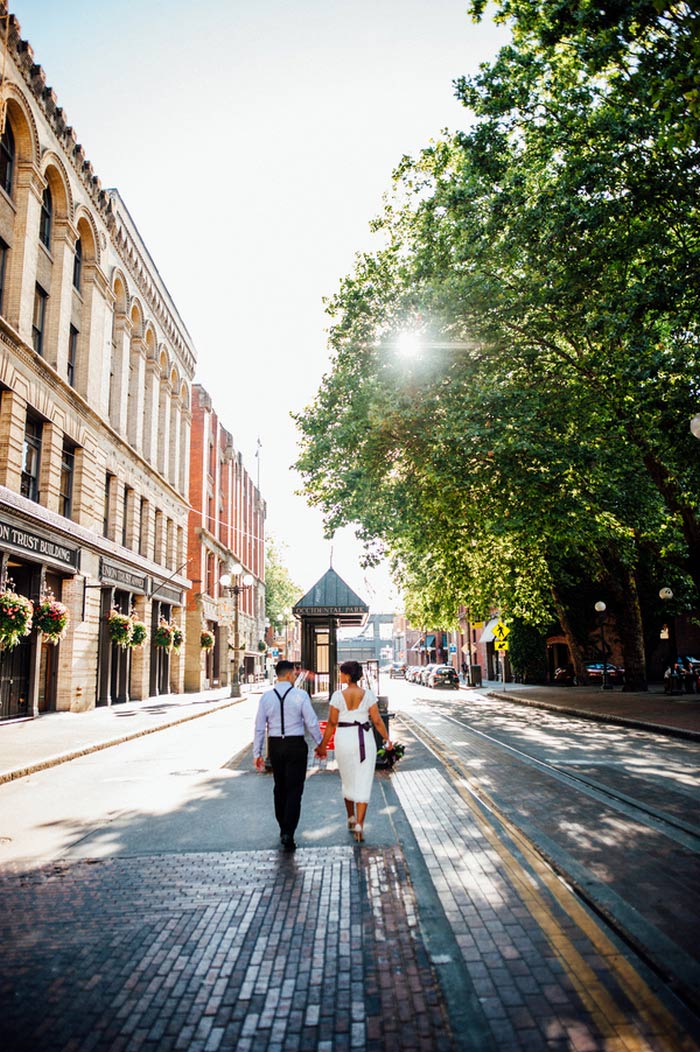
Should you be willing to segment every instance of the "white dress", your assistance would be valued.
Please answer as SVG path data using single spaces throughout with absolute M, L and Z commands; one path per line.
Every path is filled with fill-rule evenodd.
M 357 708 L 349 710 L 346 706 L 344 692 L 338 689 L 330 698 L 330 705 L 338 710 L 338 726 L 335 732 L 335 757 L 341 778 L 343 797 L 354 802 L 369 803 L 374 777 L 377 750 L 373 727 L 369 714 L 370 707 L 378 702 L 372 690 L 365 690 L 364 697 Z M 365 760 L 361 762 L 360 735 L 364 741 Z M 341 723 L 349 723 L 353 726 L 341 727 Z M 368 723 L 370 729 L 363 729 Z

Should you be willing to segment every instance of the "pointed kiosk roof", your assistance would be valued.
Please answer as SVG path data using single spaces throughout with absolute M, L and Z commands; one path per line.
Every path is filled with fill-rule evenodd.
M 339 626 L 355 626 L 365 624 L 370 608 L 339 576 L 331 566 L 324 575 L 293 608 L 294 615 L 300 618 L 311 619 L 323 619 L 333 616 Z

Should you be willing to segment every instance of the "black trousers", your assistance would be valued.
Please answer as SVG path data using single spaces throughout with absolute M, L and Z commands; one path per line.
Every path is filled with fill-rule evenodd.
M 274 801 L 275 815 L 282 835 L 293 836 L 299 822 L 301 807 L 301 800 L 305 784 L 308 756 L 308 746 L 303 737 L 288 737 L 284 738 L 270 737 L 268 741 L 268 753 L 274 780 Z

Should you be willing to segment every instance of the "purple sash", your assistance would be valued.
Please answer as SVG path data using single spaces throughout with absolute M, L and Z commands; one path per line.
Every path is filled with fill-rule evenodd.
M 364 735 L 364 732 L 368 732 L 371 726 L 370 722 L 361 723 L 357 721 L 351 722 L 340 722 L 336 725 L 339 727 L 350 727 L 357 726 L 358 732 L 360 751 L 360 762 L 364 762 L 366 758 Z

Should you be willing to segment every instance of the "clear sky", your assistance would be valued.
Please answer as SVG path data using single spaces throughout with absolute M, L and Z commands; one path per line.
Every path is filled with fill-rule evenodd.
M 268 506 L 268 529 L 285 548 L 285 559 L 295 581 L 304 592 L 328 569 L 331 544 L 323 539 L 321 516 L 294 493 L 302 483 L 289 469 L 296 456 L 296 431 L 288 414 L 309 404 L 328 363 L 323 297 L 332 295 L 358 252 L 372 247 L 369 222 L 379 211 L 395 164 L 447 128 L 465 127 L 468 115 L 453 96 L 452 80 L 490 58 L 506 38 L 505 30 L 488 23 L 475 27 L 466 15 L 466 0 L 133 0 L 18 0 L 10 6 L 105 188 L 118 187 L 194 341 L 198 359 L 196 380 L 205 386 L 254 479 L 257 475 L 256 440 L 261 440 L 260 485 Z M 364 572 L 359 565 L 360 547 L 349 530 L 334 539 L 333 567 L 377 611 L 391 608 L 387 575 L 379 571 Z

